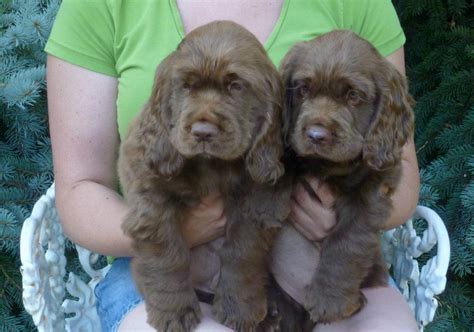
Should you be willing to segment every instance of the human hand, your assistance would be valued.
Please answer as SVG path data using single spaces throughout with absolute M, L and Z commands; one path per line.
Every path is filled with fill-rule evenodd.
M 333 205 L 335 201 L 335 197 L 326 184 L 314 177 L 308 177 L 304 179 L 315 194 L 311 193 L 300 183 L 298 183 L 292 195 L 290 206 L 291 210 L 289 220 L 298 231 L 311 241 L 321 241 L 327 236 L 336 224 L 336 217 Z
M 181 225 L 181 230 L 184 238 L 189 248 L 191 248 L 206 243 L 218 238 L 224 234 L 226 219 L 224 212 L 224 205 L 222 197 L 219 193 L 213 193 L 206 197 L 196 206 L 191 208 L 187 211 L 183 222 Z

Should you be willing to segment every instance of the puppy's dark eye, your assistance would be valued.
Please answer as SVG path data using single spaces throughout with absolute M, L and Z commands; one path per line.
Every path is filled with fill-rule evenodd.
M 234 92 L 238 92 L 242 90 L 243 89 L 243 85 L 239 82 L 235 81 L 233 81 L 229 83 L 227 87 L 229 91 Z
M 305 84 L 304 84 L 297 86 L 297 91 L 300 97 L 304 98 L 308 96 L 310 91 L 309 86 Z
M 347 92 L 346 98 L 350 104 L 355 105 L 359 104 L 362 101 L 363 97 L 359 92 L 353 89 L 352 89 Z
M 184 84 L 183 82 L 182 88 L 185 90 L 190 90 L 191 88 L 191 84 L 185 82 Z
M 309 94 L 311 90 L 309 85 L 307 84 L 307 80 L 305 79 L 298 79 L 293 82 L 292 89 L 293 90 L 296 92 L 296 96 L 300 98 L 306 98 Z

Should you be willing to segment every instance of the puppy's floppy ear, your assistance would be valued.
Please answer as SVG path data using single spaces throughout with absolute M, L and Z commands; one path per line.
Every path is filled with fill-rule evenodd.
M 414 102 L 408 91 L 408 87 L 405 77 L 390 63 L 383 58 L 383 63 L 380 69 L 378 68 L 374 76 L 378 91 L 379 97 L 375 106 L 376 110 L 365 138 L 365 144 L 363 150 L 363 159 L 369 167 L 378 170 L 382 170 L 392 166 L 400 161 L 403 146 L 413 132 L 414 122 L 414 117 L 412 109 Z
M 296 117 L 295 113 L 296 113 L 294 102 L 294 94 L 295 92 L 292 85 L 293 75 L 295 69 L 295 65 L 298 59 L 298 55 L 304 51 L 304 42 L 294 45 L 283 59 L 280 65 L 280 73 L 283 81 L 284 89 L 284 101 L 282 117 L 282 127 L 283 141 L 285 146 L 289 146 L 291 133 Z
M 255 130 L 254 139 L 253 143 L 246 156 L 246 167 L 251 176 L 255 181 L 260 183 L 271 182 L 275 183 L 284 172 L 284 167 L 280 160 L 283 154 L 283 149 L 281 135 L 281 117 L 283 96 L 281 80 L 275 68 L 269 64 L 267 68 L 260 68 L 263 72 L 263 81 L 258 93 L 261 101 L 262 101 L 265 114 L 263 118 L 256 120 L 260 123 Z
M 144 110 L 144 114 L 140 125 L 140 133 L 145 152 L 144 156 L 147 167 L 156 174 L 168 177 L 175 175 L 181 170 L 184 164 L 184 158 L 170 142 L 169 133 L 171 126 L 170 122 L 173 111 L 171 105 L 172 92 L 171 73 L 172 67 L 176 57 L 176 51 L 162 61 L 157 69 L 152 94 Z

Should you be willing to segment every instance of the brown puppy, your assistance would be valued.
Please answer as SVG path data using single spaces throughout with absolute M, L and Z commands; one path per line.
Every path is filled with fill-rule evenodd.
M 326 323 L 349 317 L 361 309 L 365 302 L 361 287 L 386 285 L 387 275 L 379 244 L 379 234 L 392 210 L 391 195 L 398 185 L 401 173 L 401 158 L 402 148 L 413 131 L 413 113 L 405 79 L 370 43 L 349 31 L 334 31 L 313 40 L 295 45 L 282 62 L 282 73 L 286 89 L 285 140 L 290 148 L 289 167 L 311 193 L 310 187 L 302 181 L 304 175 L 314 175 L 326 181 L 337 197 L 334 208 L 336 212 L 337 224 L 331 234 L 322 242 L 319 265 L 308 287 L 304 304 L 313 321 Z
M 226 241 L 221 251 L 221 271 L 213 308 L 214 313 L 219 320 L 231 328 L 248 331 L 255 329 L 258 323 L 264 319 L 267 309 L 265 290 L 267 275 L 266 256 L 276 230 L 288 214 L 288 194 L 278 195 L 272 186 L 283 173 L 281 131 L 281 112 L 283 100 L 282 83 L 276 69 L 255 37 L 244 28 L 234 23 L 221 21 L 208 24 L 191 32 L 181 43 L 158 67 L 152 95 L 142 112 L 131 126 L 128 136 L 121 146 L 119 165 L 119 173 L 131 211 L 123 225 L 124 232 L 132 238 L 136 256 L 132 262 L 133 274 L 139 289 L 144 296 L 150 325 L 161 331 L 189 331 L 198 324 L 201 315 L 197 298 L 190 283 L 189 266 L 189 251 L 180 232 L 180 225 L 187 208 L 196 204 L 211 192 L 223 193 L 227 220 Z

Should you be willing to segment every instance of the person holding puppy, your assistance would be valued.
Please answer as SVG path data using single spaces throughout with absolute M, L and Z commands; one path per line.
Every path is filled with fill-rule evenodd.
M 128 125 L 150 95 L 155 68 L 179 43 L 185 34 L 197 27 L 215 20 L 231 20 L 247 28 L 261 41 L 276 66 L 296 42 L 310 39 L 335 29 L 350 29 L 368 40 L 404 74 L 404 36 L 390 0 L 374 1 L 246 0 L 220 0 L 199 1 L 185 0 L 115 1 L 101 0 L 91 1 L 63 0 L 46 49 L 48 53 L 48 102 L 58 209 L 66 235 L 75 242 L 95 252 L 116 257 L 129 257 L 133 255 L 129 239 L 122 232 L 121 225 L 129 209 L 118 192 L 116 165 L 120 138 L 125 136 Z M 130 275 L 128 259 L 117 259 L 108 275 L 97 287 L 98 311 L 105 331 L 147 329 L 144 305 L 134 286 Z M 395 288 L 383 287 L 363 290 L 368 302 L 363 310 L 349 319 L 334 324 L 317 326 L 316 331 L 374 330 L 415 331 L 417 327 L 409 307 L 399 292 Z M 316 196 L 299 186 L 293 194 L 290 220 L 296 231 L 310 241 L 321 241 L 329 234 L 335 223 L 335 215 L 332 206 L 334 195 L 317 177 L 308 180 Z M 200 245 L 222 237 L 225 223 L 221 193 L 213 193 L 188 212 L 182 231 L 188 246 L 198 251 Z M 289 240 L 279 247 L 274 258 L 274 273 L 284 289 L 296 300 L 302 300 L 306 278 L 315 269 L 315 258 L 306 256 Z M 387 229 L 403 223 L 414 211 L 418 199 L 419 179 L 413 136 L 403 149 L 403 174 L 400 186 L 393 196 L 394 208 Z M 197 330 L 226 329 L 212 319 L 208 306 L 203 305 L 204 318 Z M 195 279 L 212 279 L 212 271 L 206 271 Z M 218 269 L 218 263 L 211 261 L 208 265 Z

